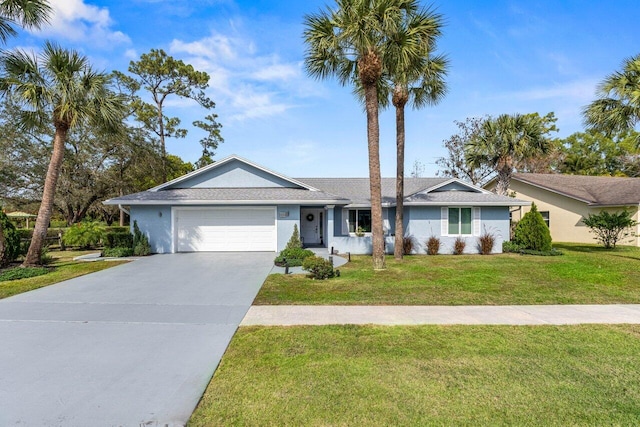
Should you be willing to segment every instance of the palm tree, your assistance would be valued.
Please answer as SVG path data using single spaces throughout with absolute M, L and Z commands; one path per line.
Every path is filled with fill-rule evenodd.
M 623 64 L 623 70 L 614 73 L 609 76 L 598 86 L 597 93 L 599 98 L 583 109 L 584 122 L 591 128 L 604 132 L 608 135 L 630 131 L 640 122 L 640 53 L 634 57 L 626 59 Z M 640 137 L 635 143 L 640 147 Z
M 405 107 L 411 98 L 413 107 L 417 109 L 429 105 L 436 105 L 446 95 L 446 85 L 444 81 L 448 66 L 447 58 L 441 55 L 433 56 L 436 46 L 436 38 L 441 35 L 442 16 L 428 9 L 419 10 L 416 2 L 406 14 L 397 34 L 391 37 L 393 41 L 389 53 L 390 65 L 387 90 L 392 92 L 392 102 L 396 111 L 396 135 L 397 161 L 395 235 L 394 257 L 402 260 L 404 231 L 403 224 L 404 178 L 405 128 Z
M 538 155 L 547 153 L 550 146 L 549 140 L 545 136 L 546 130 L 542 120 L 538 119 L 531 115 L 525 115 L 517 114 L 513 115 L 503 114 L 495 119 L 489 118 L 483 124 L 479 135 L 468 143 L 465 147 L 465 155 L 467 163 L 475 167 L 483 164 L 491 166 L 497 173 L 497 180 L 495 192 L 500 195 L 507 195 L 511 177 L 516 164 Z
M 412 0 L 337 0 L 336 9 L 306 16 L 304 36 L 307 47 L 305 58 L 305 65 L 308 73 L 318 78 L 336 76 L 342 85 L 357 83 L 361 85 L 364 95 L 367 120 L 367 132 L 372 221 L 373 252 L 373 269 L 385 269 L 382 211 L 379 145 L 379 97 L 378 90 L 388 57 L 387 53 L 390 43 L 389 35 L 397 33 L 403 12 L 416 3 Z
M 0 59 L 0 95 L 9 97 L 22 107 L 22 121 L 18 124 L 25 127 L 40 125 L 48 121 L 55 129 L 52 154 L 46 175 L 42 198 L 31 243 L 23 266 L 39 265 L 41 252 L 51 216 L 57 182 L 63 158 L 66 138 L 69 130 L 84 122 L 114 130 L 121 124 L 125 114 L 125 105 L 122 97 L 109 90 L 109 77 L 103 73 L 98 73 L 93 70 L 85 57 L 74 51 L 66 50 L 54 44 L 47 42 L 41 54 L 36 56 L 20 50 L 8 52 Z
M 16 24 L 25 28 L 38 28 L 44 23 L 48 23 L 52 10 L 47 0 L 0 0 L 0 40 L 4 43 L 8 38 L 17 34 L 14 26 Z

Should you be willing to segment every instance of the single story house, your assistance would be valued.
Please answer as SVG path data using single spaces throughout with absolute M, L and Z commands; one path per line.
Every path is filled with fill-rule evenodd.
M 640 199 L 640 178 L 612 177 L 529 173 L 515 173 L 512 178 L 509 189 L 517 198 L 535 203 L 550 229 L 552 239 L 559 242 L 594 243 L 594 236 L 582 221 L 583 217 L 605 210 L 612 212 L 628 210 L 636 221 L 640 221 L 639 215 Z M 640 224 L 632 230 L 632 234 L 619 244 L 640 246 Z M 512 221 L 518 221 L 531 208 L 519 205 L 512 210 Z M 492 181 L 484 187 L 491 190 L 496 183 Z
M 141 231 L 147 234 L 153 253 L 212 251 L 280 251 L 285 247 L 297 225 L 305 247 L 322 247 L 341 253 L 367 254 L 372 250 L 369 178 L 291 178 L 234 155 L 149 190 L 104 201 L 108 205 L 117 205 L 129 213 L 132 223 L 136 221 Z M 407 178 L 405 189 L 405 234 L 415 237 L 418 253 L 424 253 L 425 242 L 431 235 L 441 238 L 441 253 L 451 253 L 455 239 L 461 237 L 467 240 L 466 252 L 477 253 L 477 238 L 485 231 L 496 237 L 495 252 L 501 252 L 502 241 L 509 238 L 509 207 L 515 205 L 527 206 L 528 202 L 500 196 L 457 179 L 447 178 Z M 395 213 L 395 178 L 384 178 L 382 182 L 383 212 L 386 248 L 389 253 L 393 252 Z

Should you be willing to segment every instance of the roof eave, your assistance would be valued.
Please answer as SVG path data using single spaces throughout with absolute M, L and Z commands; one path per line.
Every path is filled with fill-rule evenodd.
M 348 203 L 348 200 L 335 200 L 331 199 L 323 200 L 194 200 L 123 200 L 112 199 L 101 202 L 105 205 L 115 205 L 134 206 L 139 205 L 143 206 L 156 205 L 174 205 L 178 206 L 199 205 L 285 205 L 310 205 L 343 204 Z

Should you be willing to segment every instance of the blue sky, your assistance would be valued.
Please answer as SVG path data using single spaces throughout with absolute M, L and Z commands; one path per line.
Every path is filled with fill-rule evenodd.
M 303 66 L 304 47 L 302 36 L 304 14 L 317 12 L 334 1 L 200 0 L 50 0 L 57 11 L 51 25 L 38 32 L 25 33 L 10 42 L 9 47 L 38 48 L 46 39 L 83 52 L 98 69 L 125 71 L 130 60 L 158 47 L 211 75 L 209 95 L 216 103 L 225 143 L 217 150 L 217 159 L 235 153 L 292 177 L 331 176 L 368 176 L 368 167 L 364 112 L 347 87 L 340 87 L 334 80 L 318 81 L 306 76 Z M 635 0 L 597 1 L 439 1 L 431 3 L 447 22 L 438 49 L 452 61 L 448 78 L 449 94 L 439 105 L 407 113 L 406 165 L 409 170 L 416 160 L 426 165 L 425 176 L 436 174 L 435 159 L 446 154 L 441 143 L 456 131 L 455 120 L 462 121 L 467 117 L 507 113 L 556 112 L 561 137 L 582 130 L 580 109 L 594 98 L 595 86 L 608 74 L 618 69 L 624 58 L 640 53 L 640 11 Z M 395 175 L 395 127 L 393 110 L 381 113 L 381 165 L 383 176 Z M 186 139 L 169 141 L 168 151 L 192 162 L 200 156 L 199 133 L 192 129 Z M 172 100 L 168 114 L 180 117 L 186 127 L 206 114 L 191 102 Z

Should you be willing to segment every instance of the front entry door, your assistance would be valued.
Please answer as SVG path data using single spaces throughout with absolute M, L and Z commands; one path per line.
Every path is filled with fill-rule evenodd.
M 303 241 L 304 245 L 315 245 L 322 244 L 322 217 L 323 211 L 320 209 L 301 209 L 300 228 L 300 234 Z

